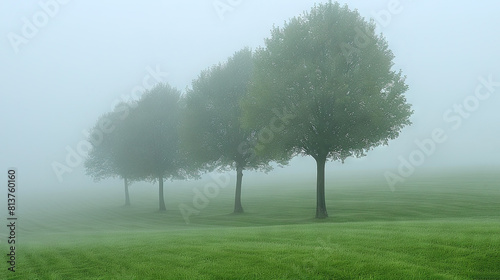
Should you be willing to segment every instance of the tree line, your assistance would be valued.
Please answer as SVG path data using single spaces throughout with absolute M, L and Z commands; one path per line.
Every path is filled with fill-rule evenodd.
M 409 118 L 413 112 L 404 95 L 408 88 L 401 72 L 392 70 L 394 57 L 384 37 L 376 33 L 374 21 L 365 21 L 357 11 L 330 1 L 313 7 L 310 11 L 291 19 L 282 27 L 274 27 L 264 46 L 253 51 L 245 47 L 228 59 L 201 72 L 184 94 L 167 84 L 159 84 L 144 93 L 139 100 L 118 104 L 114 110 L 100 117 L 93 129 L 109 128 L 101 142 L 94 144 L 85 162 L 86 172 L 96 180 L 111 177 L 123 178 L 125 189 L 125 204 L 130 205 L 128 186 L 133 181 L 157 181 L 159 190 L 159 211 L 166 210 L 163 192 L 163 181 L 198 177 L 202 173 L 217 170 L 235 170 L 236 174 L 234 213 L 244 212 L 241 200 L 243 170 L 269 171 L 273 161 L 285 166 L 291 158 L 299 155 L 314 157 L 317 167 L 317 195 L 316 218 L 328 218 L 325 200 L 325 165 L 328 160 L 344 160 L 348 157 L 362 157 L 369 150 L 397 137 L 403 127 L 411 124 Z

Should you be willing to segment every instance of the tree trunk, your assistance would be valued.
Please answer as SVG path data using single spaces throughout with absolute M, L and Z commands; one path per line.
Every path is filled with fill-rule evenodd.
M 161 175 L 158 179 L 159 181 L 159 211 L 166 211 L 166 208 L 164 198 L 163 183 L 163 179 Z
M 236 187 L 235 198 L 234 213 L 243 213 L 244 211 L 241 202 L 241 189 L 243 173 L 243 168 L 239 166 L 237 166 L 237 176 Z
M 129 194 L 129 190 L 128 186 L 129 187 L 127 178 L 122 178 L 124 179 L 125 195 L 125 206 L 129 206 L 131 205 L 130 202 Z
M 316 214 L 316 218 L 320 219 L 327 218 L 328 216 L 325 199 L 325 167 L 326 157 L 318 157 L 317 159 L 316 157 L 317 167 L 317 199 Z

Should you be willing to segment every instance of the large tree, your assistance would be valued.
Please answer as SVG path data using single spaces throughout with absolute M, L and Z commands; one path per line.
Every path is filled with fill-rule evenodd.
M 283 28 L 275 27 L 270 38 L 266 39 L 264 48 L 257 49 L 256 56 L 254 78 L 249 94 L 243 104 L 243 122 L 247 127 L 256 128 L 264 126 L 274 115 L 273 108 L 287 108 L 287 124 L 277 139 L 264 148 L 271 151 L 291 151 L 297 155 L 309 155 L 317 161 L 317 195 L 316 218 L 324 218 L 328 216 L 325 200 L 325 160 L 342 160 L 350 156 L 359 157 L 364 156 L 366 151 L 397 137 L 403 127 L 411 124 L 409 119 L 412 111 L 404 96 L 408 88 L 400 71 L 392 70 L 394 56 L 383 36 L 375 34 L 375 24 L 364 20 L 358 13 L 336 3 L 329 2 L 315 6 L 311 11 L 288 21 Z
M 135 178 L 135 168 L 133 165 L 132 156 L 125 140 L 125 132 L 123 126 L 123 121 L 128 117 L 129 109 L 134 105 L 126 103 L 119 103 L 112 112 L 105 114 L 98 118 L 96 123 L 89 133 L 88 140 L 92 146 L 88 154 L 84 164 L 86 169 L 86 174 L 92 177 L 96 182 L 106 178 L 113 178 L 118 177 L 123 179 L 125 192 L 125 206 L 130 206 L 129 189 L 129 185 Z
M 137 103 L 137 106 L 130 112 L 130 116 L 124 121 L 124 127 L 126 132 L 123 139 L 129 151 L 135 169 L 134 173 L 134 177 L 159 183 L 159 211 L 165 211 L 166 209 L 164 198 L 164 180 L 169 179 L 180 179 L 185 178 L 193 173 L 187 164 L 185 155 L 180 148 L 179 132 L 181 95 L 180 91 L 166 84 L 158 84 L 153 88 L 145 92 Z
M 254 150 L 254 146 L 257 139 L 258 131 L 242 129 L 240 120 L 241 116 L 240 102 L 248 93 L 248 88 L 253 71 L 253 55 L 251 50 L 246 48 L 234 54 L 226 63 L 214 66 L 202 72 L 197 79 L 193 81 L 191 89 L 187 92 L 185 113 L 183 119 L 183 143 L 189 154 L 192 164 L 207 170 L 220 169 L 229 169 L 236 170 L 236 185 L 234 209 L 234 213 L 240 213 L 244 212 L 241 201 L 241 188 L 244 169 L 265 170 L 270 169 L 269 157 L 257 157 Z

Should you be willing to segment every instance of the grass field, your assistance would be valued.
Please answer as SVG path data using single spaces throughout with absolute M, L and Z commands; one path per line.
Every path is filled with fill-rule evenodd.
M 252 185 L 251 179 L 243 188 L 243 203 L 247 213 L 240 215 L 231 215 L 233 190 L 232 186 L 224 189 L 198 214 L 190 217 L 190 225 L 186 224 L 178 209 L 179 203 L 192 204 L 192 192 L 189 187 L 179 190 L 169 189 L 166 194 L 167 213 L 156 212 L 157 202 L 154 189 L 147 192 L 136 189 L 131 190 L 132 207 L 120 207 L 122 199 L 121 189 L 116 189 L 115 197 L 109 195 L 89 200 L 82 196 L 77 200 L 47 200 L 35 205 L 25 205 L 19 221 L 16 272 L 9 272 L 4 261 L 0 279 L 500 279 L 500 177 L 492 173 L 445 173 L 412 178 L 392 192 L 380 178 L 346 177 L 327 183 L 327 205 L 330 217 L 324 220 L 313 219 L 315 208 L 314 181 L 291 180 L 280 183 Z M 2 252 L 8 252 L 6 242 L 2 241 Z M 205 182 L 192 182 L 192 188 Z

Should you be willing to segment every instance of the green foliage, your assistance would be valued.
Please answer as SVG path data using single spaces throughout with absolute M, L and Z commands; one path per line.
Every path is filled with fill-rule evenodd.
M 243 130 L 240 123 L 241 113 L 240 102 L 248 93 L 248 88 L 254 68 L 251 50 L 246 48 L 232 55 L 226 63 L 217 65 L 203 71 L 192 84 L 192 88 L 187 92 L 186 105 L 183 121 L 183 143 L 190 156 L 192 162 L 209 170 L 216 168 L 225 169 L 235 169 L 239 167 L 246 169 L 258 169 L 269 170 L 269 158 L 257 157 L 251 147 L 256 139 L 256 130 Z
M 90 132 L 89 142 L 93 145 L 85 161 L 86 174 L 92 177 L 96 182 L 106 178 L 114 177 L 118 177 L 131 179 L 135 179 L 135 168 L 133 164 L 133 156 L 126 141 L 126 130 L 124 126 L 124 121 L 128 116 L 129 110 L 134 104 L 121 103 L 116 106 L 114 111 L 103 115 L 99 118 Z
M 187 94 L 183 120 L 183 139 L 184 147 L 189 155 L 191 165 L 201 169 L 210 170 L 217 169 L 235 169 L 237 174 L 234 213 L 243 213 L 243 208 L 241 204 L 241 188 L 244 169 L 270 170 L 269 161 L 278 159 L 268 156 L 257 156 L 254 147 L 257 139 L 258 131 L 251 129 L 242 129 L 241 124 L 241 101 L 247 94 L 253 71 L 253 56 L 251 50 L 246 48 L 234 54 L 225 64 L 216 65 L 202 72 L 198 78 L 193 81 L 192 87 Z
M 179 128 L 180 120 L 181 92 L 165 84 L 159 84 L 150 90 L 144 93 L 140 100 L 131 104 L 119 104 L 114 112 L 106 114 L 99 119 L 92 133 L 103 135 L 101 140 L 94 144 L 85 163 L 87 174 L 98 180 L 108 177 L 120 176 L 125 179 L 125 185 L 126 205 L 129 205 L 128 182 L 132 180 L 145 180 L 159 183 L 159 205 L 161 211 L 166 209 L 164 202 L 163 187 L 163 179 L 181 179 L 197 176 L 197 170 L 189 165 L 185 154 L 180 148 Z
M 270 38 L 266 39 L 266 47 L 257 50 L 256 56 L 254 80 L 248 97 L 244 102 L 244 124 L 248 127 L 255 128 L 262 127 L 273 115 L 272 108 L 289 108 L 295 116 L 281 133 L 280 139 L 265 147 L 270 150 L 278 149 L 321 158 L 325 157 L 334 160 L 342 160 L 350 156 L 363 156 L 366 151 L 381 144 L 387 144 L 388 140 L 396 138 L 403 127 L 410 124 L 409 117 L 412 113 L 403 94 L 408 88 L 401 73 L 391 70 L 393 55 L 383 37 L 375 34 L 375 24 L 366 22 L 356 11 L 351 11 L 345 6 L 330 2 L 315 6 L 310 12 L 290 20 L 283 28 L 275 27 Z
M 180 105 L 181 95 L 180 91 L 166 84 L 159 84 L 146 92 L 138 102 L 136 107 L 130 112 L 130 116 L 126 120 L 124 126 L 126 133 L 123 138 L 134 162 L 135 172 L 141 178 L 147 180 L 155 181 L 159 178 L 170 179 L 180 179 L 185 178 L 194 172 L 187 163 L 185 155 L 180 148 L 179 128 L 180 122 Z
M 324 218 L 328 216 L 325 203 L 324 180 L 325 160 L 342 160 L 350 156 L 359 157 L 364 156 L 365 152 L 398 136 L 402 128 L 411 123 L 409 119 L 412 112 L 403 94 L 408 88 L 401 73 L 391 70 L 393 55 L 383 37 L 375 34 L 375 24 L 366 22 L 357 12 L 331 2 L 317 5 L 308 13 L 290 20 L 283 28 L 275 27 L 270 38 L 266 39 L 266 46 L 257 50 L 254 77 L 250 93 L 243 102 L 243 123 L 245 127 L 257 129 L 266 125 L 269 119 L 275 116 L 276 108 L 284 108 L 291 111 L 293 116 L 288 118 L 277 139 L 264 146 L 264 153 L 306 155 L 312 156 L 317 161 L 317 218 Z
M 374 147 L 387 144 L 389 140 L 397 138 L 403 127 L 410 125 L 411 109 L 404 96 L 408 88 L 401 72 L 392 71 L 394 57 L 382 35 L 375 34 L 375 24 L 364 20 L 357 12 L 331 2 L 315 6 L 310 12 L 290 20 L 283 28 L 275 27 L 264 48 L 260 48 L 255 55 L 246 48 L 234 54 L 226 63 L 217 65 L 202 72 L 188 91 L 186 99 L 181 101 L 180 91 L 167 85 L 159 85 L 146 93 L 135 106 L 121 126 L 105 144 L 93 150 L 88 161 L 88 172 L 97 179 L 117 174 L 125 178 L 160 181 L 160 197 L 163 192 L 163 178 L 178 179 L 185 178 L 199 170 L 237 169 L 235 212 L 243 212 L 240 201 L 243 169 L 270 170 L 270 160 L 284 164 L 294 155 L 310 155 L 317 161 L 317 218 L 327 217 L 324 189 L 325 160 L 342 160 L 351 156 L 360 157 Z
M 92 130 L 91 135 L 102 135 L 102 139 L 94 144 L 85 163 L 87 174 L 98 180 L 105 178 L 118 176 L 135 180 L 145 180 L 156 181 L 160 177 L 167 179 L 181 179 L 195 174 L 194 170 L 189 168 L 185 155 L 180 149 L 179 141 L 180 103 L 181 96 L 180 91 L 165 84 L 160 84 L 143 94 L 142 98 L 137 102 L 128 104 L 124 103 L 118 105 L 113 112 L 101 116 Z

